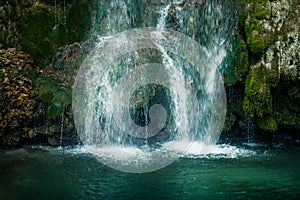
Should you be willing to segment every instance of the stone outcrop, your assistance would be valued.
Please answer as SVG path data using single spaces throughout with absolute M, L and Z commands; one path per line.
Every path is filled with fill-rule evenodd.
M 34 92 L 31 74 L 32 68 L 31 66 L 33 61 L 30 56 L 13 48 L 5 50 L 0 50 L 0 121 L 0 147 L 10 147 L 20 145 L 25 141 L 34 137 L 34 113 L 36 105 L 35 99 L 36 95 Z
M 299 37 L 300 31 L 299 27 L 300 21 L 299 15 L 300 7 L 300 1 L 255 1 L 246 4 L 245 34 L 251 56 L 250 68 L 246 84 L 244 103 L 244 111 L 248 114 L 255 120 L 259 128 L 263 130 L 274 131 L 279 127 L 292 127 L 298 129 L 300 128 L 300 108 L 296 101 L 300 102 L 298 90 L 300 78 L 300 44 Z M 292 98 L 288 97 L 285 93 L 290 94 L 292 89 L 293 93 Z

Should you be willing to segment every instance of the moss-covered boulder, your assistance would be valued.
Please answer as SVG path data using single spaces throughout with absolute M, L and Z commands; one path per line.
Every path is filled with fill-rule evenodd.
M 268 47 L 273 41 L 273 37 L 263 26 L 263 21 L 261 20 L 269 18 L 271 12 L 267 7 L 268 0 L 257 0 L 255 1 L 246 1 L 246 18 L 244 24 L 244 28 L 247 44 L 249 49 L 252 54 L 259 57 L 260 56 L 266 51 Z
M 273 117 L 272 103 L 271 88 L 271 84 L 267 81 L 269 72 L 267 68 L 260 63 L 254 66 L 253 66 L 249 75 L 246 82 L 245 96 L 243 104 L 244 111 L 253 118 L 255 119 L 258 125 L 262 130 L 266 130 L 273 131 L 277 129 L 277 124 Z
M 52 8 L 50 8 L 43 4 L 39 4 L 33 7 L 32 7 L 23 15 L 18 23 L 18 29 L 21 35 L 20 44 L 23 50 L 28 53 L 33 57 L 36 64 L 42 66 L 46 65 L 50 60 L 52 56 L 53 50 L 53 41 L 50 34 L 55 25 L 55 15 L 54 11 L 50 12 Z

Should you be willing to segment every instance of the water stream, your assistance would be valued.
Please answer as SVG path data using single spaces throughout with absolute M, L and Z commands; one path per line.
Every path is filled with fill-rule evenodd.
M 263 148 L 259 150 L 256 147 L 256 153 L 250 150 L 224 145 L 215 150 L 211 155 L 201 156 L 191 151 L 189 155 L 179 159 L 165 168 L 154 172 L 137 174 L 120 172 L 103 165 L 90 154 L 76 149 L 51 149 L 39 148 L 21 149 L 13 151 L 0 151 L 0 199 L 7 199 L 122 199 L 298 199 L 300 184 L 299 163 L 300 149 L 273 149 Z
M 202 153 L 207 154 L 216 143 L 221 132 L 225 118 L 226 108 L 226 98 L 222 77 L 219 73 L 221 64 L 226 55 L 223 38 L 227 38 L 224 31 L 216 31 L 204 46 L 184 34 L 168 29 L 172 27 L 183 28 L 183 18 L 182 11 L 183 1 L 167 3 L 160 8 L 158 21 L 155 28 L 130 29 L 120 33 L 116 33 L 130 25 L 127 1 L 120 1 L 108 4 L 110 9 L 105 19 L 107 31 L 108 36 L 101 35 L 104 29 L 92 33 L 98 36 L 96 43 L 83 63 L 77 75 L 73 92 L 73 108 L 76 127 L 82 141 L 88 150 L 109 166 L 122 171 L 141 172 L 157 170 L 173 162 L 180 156 L 176 153 L 187 151 L 192 144 L 196 142 Z M 207 6 L 207 13 L 206 20 L 212 20 L 207 30 L 218 29 L 222 20 L 228 20 L 221 15 L 225 5 L 217 2 L 213 5 L 210 1 Z M 114 12 L 118 9 L 122 9 L 121 15 L 117 17 Z

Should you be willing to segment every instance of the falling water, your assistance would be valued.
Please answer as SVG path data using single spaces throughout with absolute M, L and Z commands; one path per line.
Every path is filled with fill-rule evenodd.
M 62 147 L 63 135 L 64 121 L 64 111 L 61 115 L 61 119 L 60 134 L 60 140 L 59 141 L 60 147 Z
M 64 23 L 65 27 L 67 22 L 67 18 L 66 13 L 67 15 L 66 8 L 66 0 L 64 0 L 63 3 L 63 9 Z
M 250 116 L 248 116 L 246 120 L 247 122 L 247 143 L 250 144 L 254 142 L 254 124 Z
M 95 28 L 98 40 L 83 63 L 77 75 L 73 92 L 73 108 L 76 127 L 81 139 L 85 145 L 84 148 L 91 152 L 103 162 L 109 166 L 120 170 L 132 172 L 142 172 L 156 170 L 169 164 L 189 149 L 196 141 L 199 152 L 203 154 L 208 153 L 217 141 L 224 122 L 226 107 L 226 102 L 222 78 L 219 74 L 219 68 L 226 54 L 225 45 L 226 31 L 220 30 L 211 35 L 211 39 L 206 41 L 207 46 L 202 46 L 190 38 L 180 33 L 165 29 L 169 26 L 170 8 L 175 6 L 178 27 L 184 29 L 184 13 L 180 6 L 184 6 L 184 2 L 177 2 L 168 4 L 160 10 L 160 15 L 156 28 L 135 29 L 117 33 L 131 26 L 128 13 L 127 1 L 110 2 L 108 13 L 104 18 L 105 25 L 99 30 Z M 207 13 L 206 20 L 212 20 L 209 32 L 215 28 L 221 29 L 222 13 L 224 9 L 222 3 L 210 3 L 206 5 Z M 121 7 L 121 12 L 117 16 L 115 12 Z
M 166 22 L 167 22 L 166 20 L 169 13 L 170 6 L 172 5 L 171 3 L 167 5 L 167 6 L 160 10 L 160 17 L 158 21 L 157 27 L 159 30 L 163 30 L 166 26 Z
M 55 26 L 53 27 L 56 27 L 58 23 L 58 19 L 57 8 L 57 0 L 54 0 L 54 4 L 55 16 Z
M 115 34 L 119 32 L 127 30 L 130 26 L 130 18 L 128 10 L 127 1 L 125 0 L 115 0 L 113 1 L 108 1 L 107 3 L 103 4 L 99 3 L 98 10 L 99 8 L 98 13 L 104 13 L 102 21 L 95 21 L 99 24 L 95 24 L 94 29 L 94 30 L 97 34 L 106 35 L 110 35 Z M 101 10 L 105 7 L 105 11 Z

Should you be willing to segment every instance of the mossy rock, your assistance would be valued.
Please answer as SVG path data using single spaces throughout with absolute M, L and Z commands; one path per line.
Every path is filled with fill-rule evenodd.
M 48 108 L 47 113 L 47 118 L 50 119 L 54 119 L 58 117 L 59 116 L 64 113 L 64 108 L 60 101 L 57 99 L 55 99 Z
M 300 85 L 299 81 L 287 82 L 285 80 L 281 80 L 277 87 L 277 94 L 276 103 L 275 116 L 276 120 L 280 126 L 284 126 L 295 129 L 300 130 L 300 103 L 299 105 L 300 99 Z
M 275 120 L 271 115 L 268 115 L 261 118 L 256 119 L 257 124 L 262 130 L 269 131 L 275 131 L 277 128 L 277 124 Z
M 67 44 L 68 42 L 68 30 L 65 24 L 58 22 L 59 23 L 55 25 L 49 33 L 50 37 L 52 40 L 52 48 L 56 50 L 57 49 L 61 46 Z
M 156 85 L 152 84 L 148 84 L 148 85 L 143 86 L 138 89 L 133 93 L 131 98 L 130 100 L 133 109 L 139 109 L 143 107 L 145 105 L 149 104 L 150 98 L 152 96 L 155 94 Z
M 256 5 L 255 3 L 252 13 L 253 11 L 255 18 L 259 19 L 263 19 L 269 16 L 270 16 L 271 13 L 272 12 L 265 7 L 266 6 L 268 1 L 257 1 Z
M 275 115 L 279 125 L 297 129 L 298 130 L 300 130 L 300 119 L 299 114 L 291 112 L 288 108 L 284 107 L 277 110 Z
M 70 1 L 65 3 L 69 4 L 63 9 L 63 5 L 58 3 L 56 8 L 50 3 L 46 1 L 47 5 L 40 3 L 32 7 L 22 16 L 20 16 L 21 20 L 16 25 L 21 36 L 20 43 L 22 50 L 29 54 L 33 57 L 35 64 L 41 67 L 48 65 L 50 63 L 54 53 L 60 46 L 80 41 L 82 41 L 92 27 L 91 12 L 93 1 L 84 0 L 86 1 L 75 0 L 69 5 Z M 1 34 L 0 39 L 4 37 L 6 35 Z M 62 11 L 66 8 L 66 12 Z
M 265 41 L 263 37 L 260 35 L 258 35 L 252 34 L 256 31 L 253 31 L 251 35 L 252 36 L 248 36 L 247 43 L 249 48 L 251 52 L 257 55 L 260 55 L 264 53 L 266 49 Z
M 72 90 L 73 89 L 69 88 L 60 87 L 60 88 L 54 95 L 54 97 L 55 99 L 60 101 L 62 106 L 66 107 L 71 105 L 72 103 Z
M 252 70 L 248 77 L 246 81 L 245 96 L 243 103 L 243 105 L 244 111 L 252 117 L 255 117 L 262 118 L 266 115 L 272 113 L 272 100 L 270 90 L 270 85 L 267 84 L 266 71 L 265 67 L 260 65 L 256 65 L 258 66 L 253 66 Z
M 72 104 L 72 92 L 71 88 L 60 88 L 56 93 L 55 91 L 54 96 L 52 101 L 47 111 L 47 118 L 50 119 L 56 119 L 56 118 L 61 116 L 61 114 L 63 114 L 66 108 Z
M 231 113 L 227 113 L 226 115 L 225 122 L 223 128 L 224 131 L 230 131 L 232 126 L 233 126 L 236 120 L 236 116 L 235 115 Z
M 264 53 L 266 49 L 266 40 L 263 35 L 262 27 L 259 21 L 255 19 L 251 19 L 245 23 L 245 31 L 247 40 L 247 44 L 249 49 L 252 54 L 256 55 L 260 55 Z
M 273 56 L 272 62 L 269 64 L 271 64 L 270 68 L 268 68 L 266 69 L 267 77 L 267 84 L 268 84 L 272 87 L 276 87 L 280 80 L 280 73 L 278 65 L 278 57 L 276 52 L 275 51 L 275 56 Z
M 244 28 L 247 44 L 250 51 L 254 56 L 258 56 L 258 57 L 264 53 L 273 41 L 272 35 L 270 34 L 263 28 L 261 20 L 267 18 L 271 15 L 271 11 L 266 7 L 268 1 L 262 0 L 258 0 L 260 1 L 245 1 L 248 3 L 248 7 L 245 11 L 245 13 L 241 14 L 243 22 L 240 22 L 241 26 Z
M 49 63 L 53 51 L 51 41 L 49 38 L 49 34 L 52 29 L 55 25 L 55 17 L 54 12 L 49 11 L 48 7 L 40 3 L 39 5 L 30 9 L 21 19 L 18 23 L 18 29 L 21 35 L 20 43 L 22 47 L 22 50 L 31 55 L 37 65 L 43 66 Z
M 39 80 L 38 84 L 39 94 L 40 99 L 49 105 L 47 111 L 47 117 L 50 119 L 54 119 L 59 116 L 64 112 L 65 108 L 71 105 L 72 103 L 72 89 L 70 88 L 66 88 L 58 84 L 55 80 L 47 78 L 46 78 Z
M 59 88 L 59 86 L 53 79 L 47 78 L 42 78 L 44 79 L 38 80 L 38 86 L 39 96 L 41 100 L 47 103 L 51 103 L 54 97 L 55 92 L 57 92 Z
M 90 18 L 91 9 L 94 1 L 82 0 L 74 0 L 74 1 L 68 11 L 66 21 L 67 21 L 67 25 L 66 27 L 68 31 L 68 43 L 72 43 L 81 41 L 87 34 L 88 32 L 92 27 L 92 21 Z
M 224 73 L 224 80 L 226 85 L 230 86 L 234 84 L 239 81 L 244 81 L 246 77 L 248 70 L 249 63 L 248 60 L 248 53 L 247 46 L 245 42 L 241 37 L 240 35 L 236 35 L 234 40 L 233 43 L 233 51 L 224 60 L 224 62 L 228 64 L 223 68 L 225 68 Z

